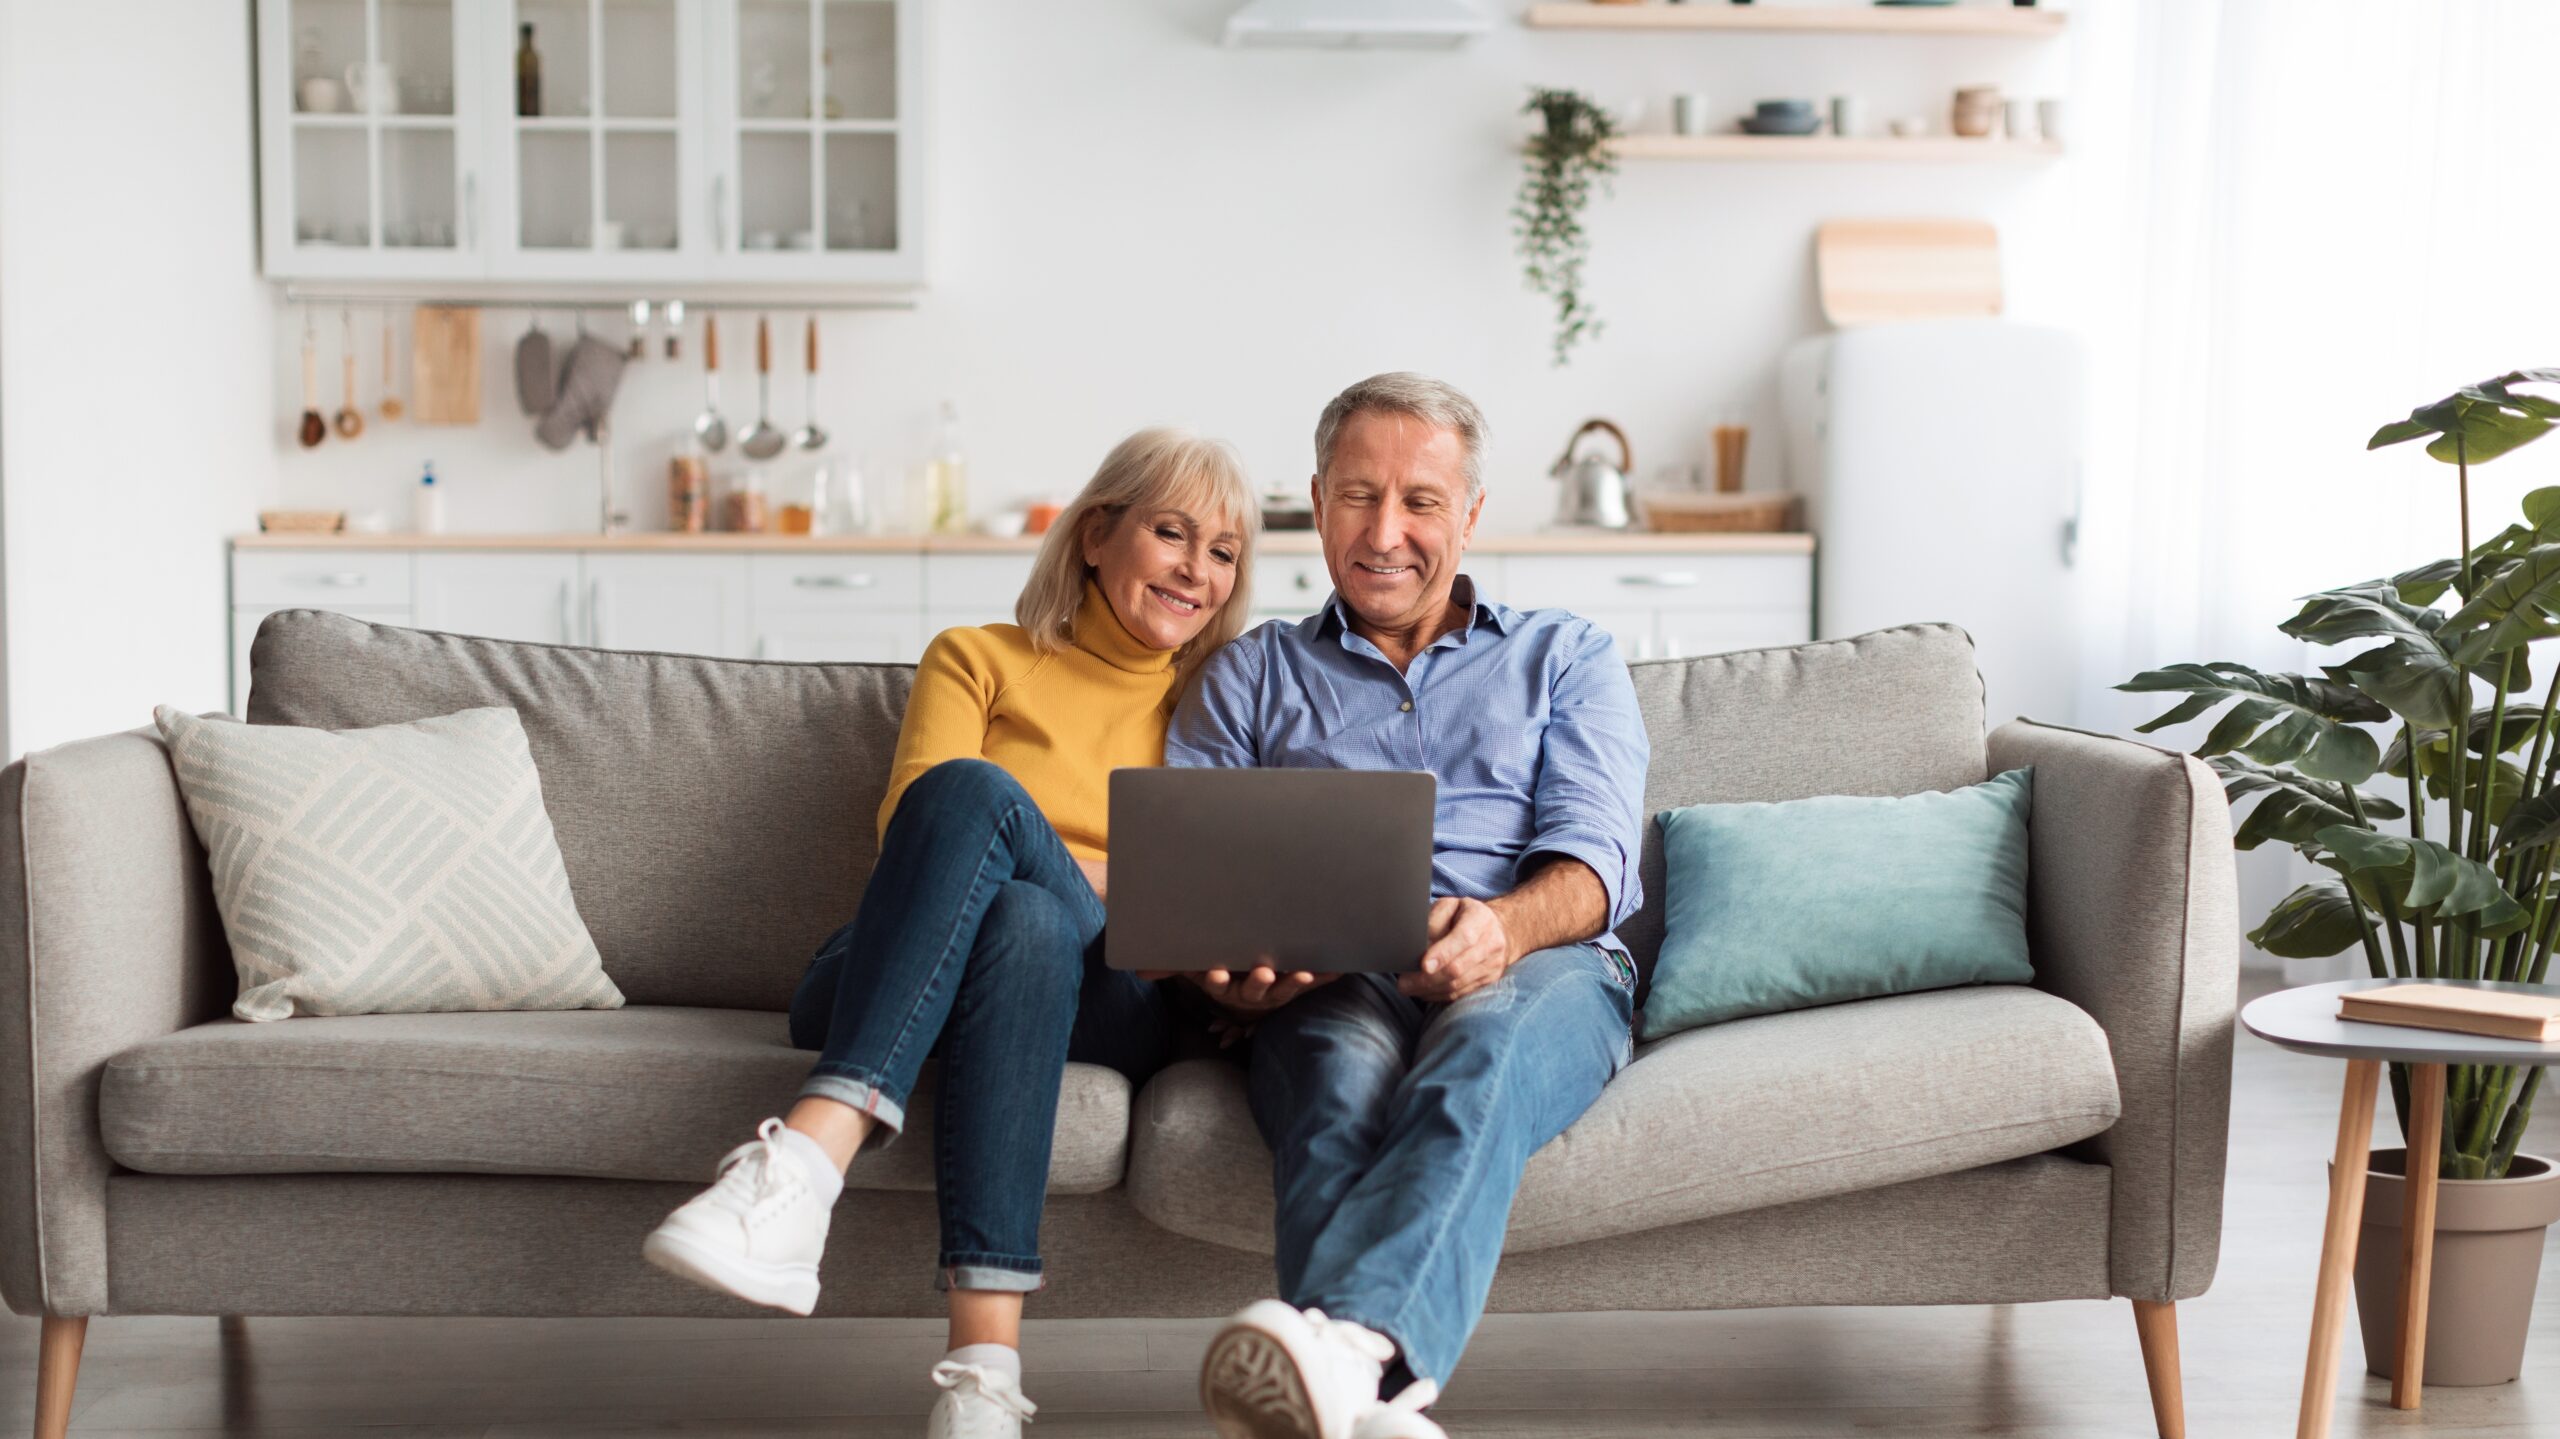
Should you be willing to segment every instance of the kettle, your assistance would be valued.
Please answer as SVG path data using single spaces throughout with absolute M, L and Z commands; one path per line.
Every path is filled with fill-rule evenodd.
M 1555 523 L 1560 526 L 1623 529 L 1630 527 L 1631 449 L 1625 433 L 1610 420 L 1593 418 L 1579 427 L 1550 473 L 1562 485 Z M 1617 442 L 1618 456 L 1616 465 L 1597 455 L 1575 459 L 1575 451 L 1583 438 L 1595 430 L 1604 432 Z

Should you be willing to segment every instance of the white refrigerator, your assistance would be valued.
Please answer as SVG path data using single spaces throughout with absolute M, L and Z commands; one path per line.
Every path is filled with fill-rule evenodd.
M 2083 421 L 2083 366 L 2079 341 L 2067 332 L 1988 318 L 1915 321 L 1850 329 L 1801 340 L 1782 354 L 1779 377 L 1782 447 L 1789 486 L 1804 497 L 1807 523 L 1816 535 L 1816 638 L 1837 638 L 1918 621 L 1947 621 L 1974 638 L 1992 727 L 2021 715 L 2058 723 L 2073 723 L 2079 640 L 2074 565 Z

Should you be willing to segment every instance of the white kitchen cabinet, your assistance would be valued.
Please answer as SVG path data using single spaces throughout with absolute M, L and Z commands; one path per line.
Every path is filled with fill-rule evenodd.
M 263 263 L 276 278 L 451 280 L 482 278 L 489 270 L 488 234 L 480 222 L 487 122 L 496 104 L 480 54 L 487 0 L 265 0 L 258 8 Z
M 920 614 L 914 610 L 758 612 L 753 657 L 761 660 L 815 662 L 912 663 L 921 654 L 925 641 Z
M 423 551 L 414 556 L 415 622 L 419 628 L 492 638 L 559 644 L 579 644 L 584 637 L 579 556 L 568 552 L 481 552 Z
M 937 554 L 927 556 L 924 573 L 924 604 L 927 614 L 926 638 L 952 626 L 1014 622 L 1017 599 L 1032 573 L 1032 554 L 957 555 Z
M 1654 658 L 1678 659 L 1733 651 L 1807 643 L 1813 638 L 1809 610 L 1800 605 L 1795 610 L 1669 611 L 1659 614 L 1654 635 Z
M 713 220 L 706 196 L 707 73 L 699 42 L 708 22 L 700 0 L 487 0 L 499 21 L 488 26 L 481 61 L 487 74 L 503 82 L 493 100 L 491 273 L 513 279 L 593 282 L 687 280 L 707 273 Z M 520 94 L 516 66 L 528 31 L 539 63 L 538 94 Z
M 921 0 L 267 0 L 258 7 L 264 270 L 273 279 L 350 281 L 805 286 L 899 291 L 923 282 L 925 23 Z M 539 63 L 539 94 L 520 104 L 518 62 L 528 24 Z
M 748 570 L 746 556 L 588 553 L 583 559 L 588 644 L 605 648 L 746 658 L 752 650 L 748 605 Z

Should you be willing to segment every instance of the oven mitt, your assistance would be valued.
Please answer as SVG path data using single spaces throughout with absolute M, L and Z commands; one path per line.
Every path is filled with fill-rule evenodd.
M 536 417 L 546 414 L 557 401 L 558 375 L 551 338 L 536 323 L 519 339 L 514 356 L 515 379 L 520 404 L 525 414 Z
M 590 336 L 582 336 L 571 349 L 556 402 L 536 425 L 536 437 L 548 448 L 561 451 L 582 431 L 592 439 L 598 423 L 608 414 L 627 360 L 620 348 Z

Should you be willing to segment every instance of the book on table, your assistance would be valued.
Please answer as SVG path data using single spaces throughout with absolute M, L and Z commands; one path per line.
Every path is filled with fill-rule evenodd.
M 2480 989 L 2425 983 L 2409 983 L 2342 994 L 2339 1018 L 2539 1042 L 2560 1041 L 2560 996 Z

